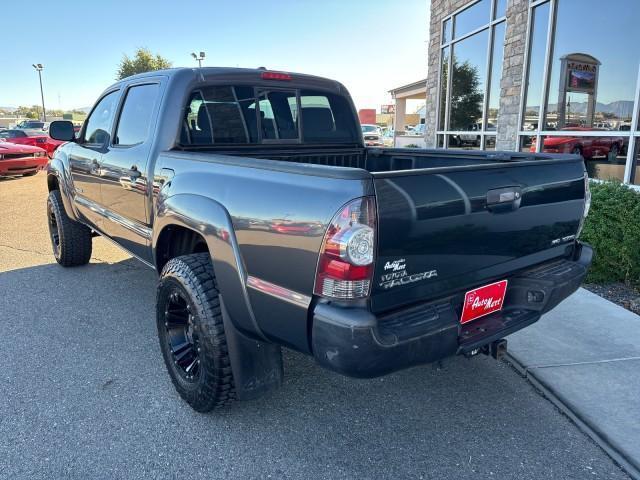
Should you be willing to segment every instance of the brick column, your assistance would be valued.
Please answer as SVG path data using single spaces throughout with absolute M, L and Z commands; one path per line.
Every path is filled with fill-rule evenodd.
M 518 150 L 518 137 L 517 132 L 521 129 L 518 123 L 521 101 L 521 93 L 524 71 L 524 63 L 529 0 L 509 0 L 507 9 L 503 67 L 502 72 L 500 102 L 497 120 L 497 131 L 496 150 Z

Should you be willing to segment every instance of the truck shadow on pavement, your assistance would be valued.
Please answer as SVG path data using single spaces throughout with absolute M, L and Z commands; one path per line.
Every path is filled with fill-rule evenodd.
M 0 466 L 9 479 L 23 476 L 59 478 L 164 476 L 197 475 L 220 478 L 434 478 L 488 478 L 586 478 L 594 469 L 607 478 L 626 478 L 609 459 L 507 365 L 486 358 L 449 360 L 441 370 L 427 365 L 373 380 L 354 380 L 323 370 L 308 357 L 286 350 L 284 387 L 265 398 L 252 402 L 238 403 L 225 410 L 205 415 L 194 412 L 176 395 L 163 364 L 157 341 L 154 313 L 156 274 L 131 259 L 114 264 L 96 263 L 70 270 L 49 264 L 0 273 L 0 336 L 4 369 L 0 382 L 4 397 L 0 405 Z

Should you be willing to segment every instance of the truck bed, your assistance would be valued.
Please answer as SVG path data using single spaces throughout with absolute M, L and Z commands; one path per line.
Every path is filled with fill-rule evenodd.
M 203 155 L 192 155 L 203 159 L 259 169 L 277 170 L 316 176 L 371 181 L 376 198 L 378 219 L 377 258 L 370 302 L 373 311 L 386 311 L 426 298 L 436 298 L 503 278 L 510 273 L 571 254 L 585 206 L 585 173 L 583 160 L 579 156 L 502 152 L 446 150 L 357 148 L 350 149 L 301 147 L 237 149 L 227 151 L 209 150 Z M 400 279 L 390 279 L 388 268 L 396 262 L 403 266 Z
M 505 166 L 511 163 L 519 163 L 532 161 L 541 162 L 560 162 L 572 157 L 565 155 L 564 156 L 513 152 L 498 152 L 432 149 L 434 150 L 398 148 L 358 148 L 346 149 L 342 147 L 334 148 L 305 146 L 289 148 L 242 147 L 231 150 L 190 148 L 197 151 L 215 153 L 219 155 L 264 159 L 303 164 L 309 164 L 362 169 L 372 173 L 381 173 L 406 172 L 407 170 L 476 168 L 482 166 Z

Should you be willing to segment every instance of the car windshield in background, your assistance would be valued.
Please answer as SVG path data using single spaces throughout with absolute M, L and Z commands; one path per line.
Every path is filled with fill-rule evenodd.
M 344 97 L 322 92 L 310 90 L 281 89 L 275 90 L 242 86 L 210 86 L 197 89 L 191 94 L 186 110 L 180 140 L 181 145 L 195 145 L 208 146 L 271 143 L 358 143 L 357 127 L 354 122 L 350 105 Z
M 12 138 L 19 138 L 28 137 L 27 133 L 26 133 L 21 130 L 2 130 L 4 131 L 0 131 L 0 138 L 5 138 L 3 139 Z
M 378 128 L 377 126 L 369 125 L 362 125 L 361 128 L 363 133 L 376 133 L 378 132 Z
M 43 129 L 45 125 L 43 122 L 25 122 L 22 126 L 22 128 L 27 129 Z

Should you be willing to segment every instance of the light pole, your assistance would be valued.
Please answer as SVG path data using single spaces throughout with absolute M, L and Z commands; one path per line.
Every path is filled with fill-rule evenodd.
M 204 60 L 205 56 L 205 52 L 201 51 L 200 51 L 198 56 L 195 52 L 190 53 L 192 54 L 191 55 L 194 59 L 198 61 L 199 67 L 200 69 L 202 66 L 202 61 Z
M 46 113 L 44 99 L 41 73 L 43 69 L 44 68 L 42 64 L 38 63 L 39 64 L 32 64 L 33 68 L 38 72 L 40 85 L 42 103 L 43 111 L 43 121 L 46 122 Z

